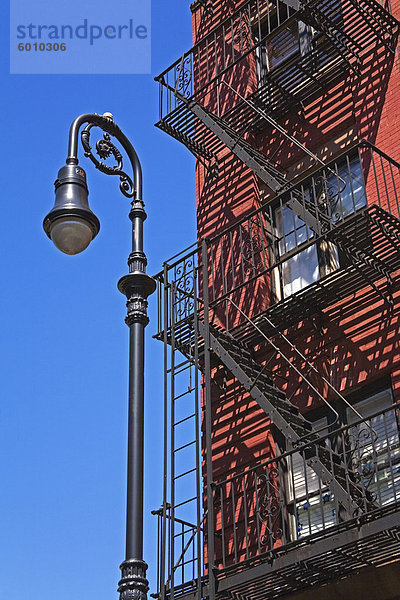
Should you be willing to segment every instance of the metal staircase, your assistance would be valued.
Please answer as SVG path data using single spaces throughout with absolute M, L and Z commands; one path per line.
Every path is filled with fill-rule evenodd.
M 215 115 L 195 102 L 189 104 L 189 109 L 198 117 L 224 144 L 228 148 L 245 164 L 271 189 L 275 192 L 281 191 L 288 183 L 285 178 L 262 153 L 258 151 L 249 143 L 225 121 L 221 118 Z
M 315 401 L 313 408 L 325 405 L 338 417 L 332 398 L 345 410 L 355 410 L 313 364 L 289 340 L 294 325 L 308 320 L 318 333 L 328 311 L 340 311 L 349 298 L 357 299 L 368 283 L 373 293 L 392 306 L 392 274 L 400 268 L 400 229 L 398 197 L 400 165 L 382 153 L 374 164 L 373 149 L 361 144 L 357 150 L 363 175 L 344 181 L 339 174 L 344 159 L 349 166 L 356 152 L 355 145 L 327 165 L 302 146 L 318 167 L 293 181 L 257 144 L 257 135 L 268 126 L 297 146 L 302 145 L 279 124 L 289 112 L 304 118 L 309 105 L 318 97 L 346 82 L 368 80 L 370 56 L 389 71 L 400 23 L 376 0 L 243 0 L 217 22 L 210 18 L 194 47 L 156 78 L 160 85 L 160 118 L 157 126 L 185 145 L 214 177 L 227 157 L 239 159 L 266 187 L 267 202 L 210 239 L 204 239 L 171 260 L 157 278 L 159 286 L 158 338 L 164 340 L 164 424 L 165 445 L 163 506 L 158 513 L 160 542 L 159 600 L 237 597 L 242 598 L 277 597 L 301 587 L 300 580 L 323 580 L 324 561 L 335 563 L 335 576 L 340 576 L 348 561 L 347 545 L 369 544 L 364 556 L 379 555 L 372 530 L 360 536 L 360 528 L 379 518 L 385 509 L 369 492 L 362 463 L 356 465 L 354 436 L 359 430 L 374 445 L 373 422 L 355 414 L 358 425 L 346 429 L 336 420 L 317 430 L 290 400 L 305 386 Z M 214 435 L 235 402 L 237 381 L 248 394 L 260 425 L 269 433 L 270 420 L 287 442 L 285 450 L 266 455 L 257 451 L 241 472 L 241 464 Z M 332 259 L 316 281 L 287 296 L 279 289 L 285 262 L 312 246 Z M 299 565 L 298 553 L 312 549 L 297 532 L 296 511 L 300 504 L 317 498 L 322 524 L 312 531 L 318 573 Z M 286 252 L 285 231 L 279 231 L 277 208 L 288 207 L 305 224 L 301 241 Z M 295 41 L 283 58 L 273 64 L 267 51 L 286 29 Z M 295 460 L 301 461 L 305 488 L 311 482 L 319 488 L 305 494 L 293 482 Z M 269 545 L 262 541 L 270 517 L 275 514 L 274 527 L 285 529 L 281 539 L 271 537 Z M 280 366 L 294 375 L 290 396 L 279 389 Z M 324 522 L 325 494 L 329 495 L 336 514 Z M 241 416 L 232 423 L 234 444 L 241 435 Z M 363 203 L 353 200 L 353 181 L 363 189 Z M 378 536 L 395 525 L 388 517 L 376 530 Z M 265 363 L 259 364 L 250 348 L 260 346 Z M 210 17 L 209 2 L 199 2 L 205 21 Z M 343 198 L 350 195 L 354 206 L 343 209 Z M 361 160 L 360 148 L 371 154 Z M 221 369 L 228 374 L 221 386 Z M 282 437 L 272 434 L 277 447 Z
M 289 190 L 286 203 L 317 236 L 326 235 L 326 239 L 337 247 L 350 263 L 361 265 L 376 272 L 378 276 L 386 278 L 388 284 L 389 294 L 384 296 L 379 292 L 385 301 L 392 305 L 390 268 L 373 252 L 359 235 L 356 228 L 350 231 L 348 227 L 342 227 L 343 222 L 342 218 L 335 219 L 332 209 L 332 205 L 335 200 L 335 192 L 330 198 L 328 190 L 326 199 L 318 205 L 316 201 L 292 187 L 290 182 L 285 177 L 261 152 L 257 150 L 239 134 L 234 131 L 223 119 L 216 116 L 196 103 L 191 103 L 191 110 L 220 140 L 276 194 L 284 193 L 285 189 Z M 396 229 L 396 220 L 398 229 L 398 220 L 380 207 L 379 218 L 389 219 L 390 225 L 385 227 L 381 224 L 376 214 L 369 216 L 370 222 L 375 223 L 394 244 L 393 233 Z M 336 195 L 340 196 L 340 192 L 336 189 Z M 371 283 L 370 277 L 367 281 L 367 285 Z M 363 269 L 359 272 L 363 275 Z M 344 187 L 347 183 L 343 181 Z
M 225 145 L 219 134 L 219 128 L 229 129 L 239 137 L 248 131 L 257 132 L 266 124 L 251 104 L 261 107 L 271 116 L 281 119 L 288 111 L 301 113 L 305 102 L 330 88 L 341 77 L 352 71 L 356 76 L 361 75 L 364 54 L 372 52 L 378 56 L 378 48 L 383 47 L 390 56 L 394 54 L 400 24 L 377 0 L 313 0 L 306 2 L 295 0 L 277 0 L 267 8 L 279 14 L 283 3 L 287 8 L 286 16 L 274 28 L 269 25 L 266 35 L 260 38 L 261 24 L 265 9 L 264 3 L 249 1 L 238 8 L 230 17 L 200 39 L 198 43 L 178 61 L 156 78 L 160 85 L 160 120 L 156 125 L 185 145 L 201 161 L 213 169 Z M 299 50 L 272 68 L 261 67 L 254 89 L 247 88 L 245 100 L 233 96 L 226 102 L 226 84 L 236 86 L 239 92 L 242 69 L 260 63 L 260 53 L 284 23 L 296 23 L 303 32 Z M 246 39 L 246 44 L 241 44 L 231 32 L 240 24 L 239 39 Z M 209 116 L 214 116 L 217 121 L 211 122 Z M 218 122 L 221 117 L 225 123 Z
M 257 150 L 238 133 L 225 121 L 194 102 L 190 109 L 203 123 L 217 135 L 220 140 L 276 194 L 290 188 L 291 184 L 285 177 L 261 152 Z M 302 194 L 296 190 L 292 190 L 288 199 L 288 204 L 311 229 L 319 235 L 332 228 L 332 221 L 330 217 L 317 207 L 315 203 L 309 200 Z
M 236 339 L 226 332 L 218 331 L 210 326 L 209 336 L 210 342 L 210 349 L 237 379 L 293 447 L 304 444 L 310 444 L 301 451 L 309 467 L 313 469 L 324 484 L 329 486 L 332 492 L 346 512 L 350 518 L 357 516 L 363 506 L 370 510 L 374 506 L 364 489 L 357 484 L 357 477 L 343 462 L 341 458 L 332 448 L 328 448 L 320 439 L 318 433 L 313 431 L 313 426 L 273 383 L 260 364 L 253 359 L 248 349 Z M 207 330 L 203 322 L 198 321 L 200 335 L 206 339 Z

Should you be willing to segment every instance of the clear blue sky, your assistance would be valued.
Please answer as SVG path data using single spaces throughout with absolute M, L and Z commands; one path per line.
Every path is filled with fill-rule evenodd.
M 117 597 L 118 566 L 124 557 L 128 329 L 124 323 L 125 303 L 116 286 L 118 279 L 127 272 L 126 261 L 130 248 L 129 202 L 118 191 L 118 181 L 97 172 L 82 155 L 89 182 L 91 207 L 101 220 L 101 232 L 85 253 L 71 258 L 56 251 L 42 230 L 42 220 L 54 202 L 53 183 L 58 170 L 65 161 L 68 129 L 73 118 L 84 112 L 110 112 L 133 142 L 141 158 L 144 174 L 144 195 L 148 213 L 144 234 L 150 274 L 159 271 L 162 261 L 195 240 L 194 160 L 185 148 L 153 126 L 158 116 L 158 87 L 152 78 L 191 46 L 191 17 L 188 0 L 152 0 L 152 76 L 103 76 L 9 75 L 8 26 L 8 1 L 1 2 L 1 123 L 2 129 L 1 184 L 2 203 L 1 234 L 1 315 L 0 492 L 0 600 L 109 600 Z M 162 477 L 162 345 L 150 338 L 155 331 L 155 295 L 149 311 L 152 321 L 147 329 L 146 406 L 145 556 L 150 565 L 148 574 L 155 592 L 156 520 L 149 513 L 160 504 Z

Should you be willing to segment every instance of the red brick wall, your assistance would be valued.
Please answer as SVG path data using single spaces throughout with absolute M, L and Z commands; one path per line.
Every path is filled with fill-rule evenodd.
M 376 49 L 370 47 L 363 57 L 360 78 L 351 75 L 338 80 L 335 86 L 305 106 L 304 115 L 292 114 L 283 119 L 283 126 L 299 140 L 325 160 L 339 154 L 359 140 L 366 139 L 395 159 L 400 160 L 400 57 L 398 47 L 394 56 L 381 46 Z M 399 318 L 395 307 L 399 305 L 399 284 L 394 283 L 395 309 L 391 313 L 380 297 L 369 287 L 327 309 L 317 326 L 301 322 L 289 332 L 290 338 L 340 392 L 348 392 L 386 376 L 391 376 L 395 397 L 400 400 L 400 361 Z M 213 387 L 213 450 L 214 480 L 219 481 L 262 458 L 273 456 L 275 451 L 270 421 L 234 379 L 229 378 L 222 392 L 222 371 L 213 371 L 216 383 Z M 198 236 L 211 238 L 259 206 L 263 190 L 254 174 L 228 151 L 220 162 L 219 178 L 213 178 L 199 162 L 196 167 Z M 281 135 L 269 127 L 253 141 L 267 156 L 271 156 L 292 175 L 301 174 L 310 164 L 301 150 L 287 142 L 282 145 Z M 290 395 L 295 391 L 294 402 L 307 411 L 319 405 L 319 401 L 281 361 L 274 366 L 289 380 L 281 386 Z M 215 11 L 212 17 L 202 18 L 203 9 L 195 10 L 193 17 L 194 41 L 199 40 L 209 28 L 238 3 L 230 2 L 214 2 Z M 250 58 L 243 69 L 237 69 L 229 77 L 230 84 L 238 86 L 242 93 L 254 85 L 254 71 Z M 265 307 L 268 296 L 268 282 L 264 280 L 251 288 L 252 308 L 256 314 Z M 363 158 L 363 165 L 369 204 L 376 200 L 376 190 L 370 162 Z M 329 398 L 330 394 L 320 379 L 311 376 L 312 383 Z M 204 104 L 215 111 L 216 100 L 211 89 Z M 392 0 L 393 15 L 400 19 L 400 0 Z M 389 190 L 392 212 L 397 214 L 393 188 Z M 300 367 L 302 363 L 288 350 L 289 357 Z M 224 322 L 223 306 L 217 314 L 217 320 Z M 228 105 L 233 96 L 226 93 L 222 100 Z M 258 351 L 260 360 L 267 355 L 263 348 Z

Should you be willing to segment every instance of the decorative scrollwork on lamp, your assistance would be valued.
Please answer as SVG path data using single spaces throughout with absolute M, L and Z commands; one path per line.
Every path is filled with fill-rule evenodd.
M 103 132 L 103 138 L 96 142 L 96 152 L 100 159 L 99 161 L 93 153 L 90 143 L 90 137 L 91 129 L 97 125 L 90 122 L 81 132 L 81 140 L 85 155 L 91 160 L 97 169 L 106 174 L 111 175 L 116 175 L 120 177 L 120 189 L 123 195 L 128 198 L 134 197 L 135 191 L 132 180 L 127 173 L 123 171 L 123 156 L 117 147 L 112 143 L 110 134 L 107 132 Z M 106 164 L 103 160 L 106 160 L 113 156 L 117 164 L 112 166 Z

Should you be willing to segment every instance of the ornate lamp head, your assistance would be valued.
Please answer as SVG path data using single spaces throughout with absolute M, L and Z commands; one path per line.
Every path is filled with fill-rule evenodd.
M 55 191 L 56 197 L 54 206 L 45 218 L 43 224 L 45 232 L 59 250 L 70 255 L 77 254 L 83 251 L 97 234 L 100 228 L 99 220 L 89 208 L 88 199 L 88 191 L 85 171 L 77 165 L 70 164 L 63 167 L 59 170 L 57 179 L 55 183 Z
M 89 208 L 88 199 L 88 190 L 85 171 L 78 164 L 78 137 L 80 126 L 86 123 L 86 127 L 81 132 L 81 141 L 86 157 L 90 159 L 97 169 L 106 174 L 118 176 L 120 180 L 120 190 L 126 198 L 134 198 L 142 204 L 141 196 L 142 186 L 142 175 L 140 163 L 133 146 L 113 120 L 112 113 L 101 115 L 89 113 L 77 117 L 70 127 L 69 150 L 66 166 L 60 168 L 55 185 L 56 199 L 53 208 L 44 219 L 43 226 L 46 233 L 59 250 L 67 254 L 77 254 L 83 251 L 97 234 L 100 228 L 99 220 Z M 111 136 L 115 137 L 122 145 L 129 157 L 134 173 L 135 187 L 131 178 L 123 169 L 123 157 L 120 151 L 112 142 Z M 90 142 L 90 134 L 93 127 L 99 127 L 103 132 L 103 138 L 96 142 L 95 149 L 99 159 L 93 154 Z M 114 158 L 116 163 L 112 167 L 104 162 L 110 157 Z

